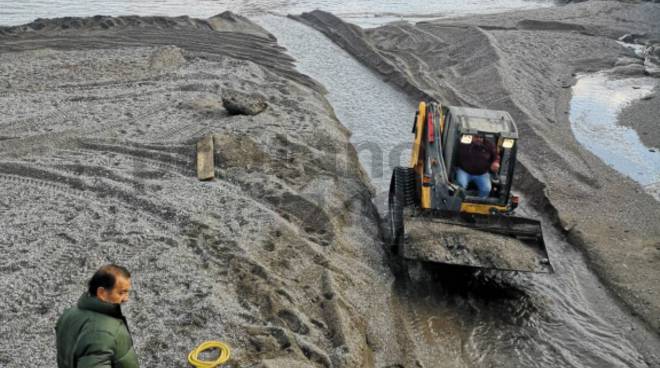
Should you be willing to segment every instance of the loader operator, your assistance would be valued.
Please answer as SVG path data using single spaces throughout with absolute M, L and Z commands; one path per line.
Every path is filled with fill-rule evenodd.
M 458 166 L 456 170 L 456 181 L 459 186 L 466 189 L 471 181 L 477 186 L 480 198 L 487 198 L 491 191 L 491 183 L 489 170 L 496 173 L 500 167 L 500 158 L 494 144 L 488 140 L 484 140 L 482 136 L 474 135 L 470 144 L 459 144 L 458 155 Z
M 56 325 L 57 364 L 59 368 L 139 368 L 136 354 L 133 348 L 133 342 L 124 317 L 119 305 L 128 301 L 128 294 L 131 287 L 130 272 L 121 266 L 111 264 L 102 267 L 93 275 L 89 282 L 88 291 L 83 294 L 78 301 L 76 306 L 65 310 Z

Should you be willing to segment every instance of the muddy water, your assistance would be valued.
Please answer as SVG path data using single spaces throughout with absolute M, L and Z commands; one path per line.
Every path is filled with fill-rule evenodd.
M 306 0 L 302 1 L 280 0 L 245 0 L 241 1 L 223 0 L 196 0 L 190 1 L 168 0 L 89 0 L 85 1 L 67 0 L 28 0 L 24 1 L 0 0 L 0 25 L 16 25 L 30 22 L 36 18 L 47 18 L 69 16 L 118 15 L 159 15 L 176 16 L 183 15 L 206 18 L 227 10 L 249 16 L 261 15 L 272 13 L 281 15 L 296 14 L 317 9 L 329 11 L 348 21 L 364 26 L 373 26 L 396 20 L 415 20 L 462 15 L 473 13 L 491 13 L 517 9 L 528 9 L 551 6 L 553 2 L 542 0 L 535 1 L 527 0 L 496 0 L 482 1 L 441 0 L 431 2 L 423 0 L 402 1 L 354 0 L 345 1 L 339 0 Z
M 636 131 L 630 128 L 618 125 L 617 120 L 617 115 L 626 105 L 651 94 L 657 82 L 654 78 L 611 79 L 604 73 L 591 74 L 578 76 L 577 84 L 572 88 L 573 96 L 571 102 L 570 117 L 572 129 L 578 141 L 600 158 L 618 171 L 638 182 L 646 188 L 651 188 L 660 184 L 660 147 L 646 147 L 641 141 Z M 660 200 L 659 194 L 649 190 L 649 192 L 656 195 L 656 199 Z
M 425 367 L 660 367 L 660 357 L 656 351 L 660 341 L 619 306 L 589 270 L 578 251 L 568 244 L 560 233 L 549 225 L 543 215 L 528 208 L 522 208 L 519 215 L 543 219 L 547 245 L 556 273 L 552 275 L 508 274 L 473 275 L 454 269 L 427 266 L 424 279 L 415 283 L 400 281 L 395 290 L 397 302 L 413 345 L 410 352 Z M 366 141 L 384 153 L 382 165 L 375 163 L 372 155 L 360 155 L 362 162 L 382 194 L 386 192 L 391 166 L 397 164 L 388 160 L 390 151 L 404 164 L 408 154 L 399 148 L 409 139 L 415 104 L 372 73 L 319 33 L 303 25 L 283 17 L 258 17 L 257 22 L 272 32 L 298 61 L 298 68 L 324 84 L 339 118 L 353 133 L 352 142 L 358 146 Z M 382 167 L 384 171 L 372 169 Z

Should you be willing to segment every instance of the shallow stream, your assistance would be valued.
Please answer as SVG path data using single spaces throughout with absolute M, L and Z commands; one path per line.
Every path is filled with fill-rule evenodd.
M 656 147 L 647 147 L 642 143 L 638 134 L 634 129 L 618 125 L 617 116 L 624 107 L 634 101 L 650 95 L 655 87 L 658 80 L 649 77 L 641 78 L 612 79 L 602 72 L 588 75 L 579 75 L 573 90 L 570 112 L 571 127 L 578 141 L 605 162 L 618 171 L 638 182 L 660 201 L 660 192 L 655 192 L 651 189 L 660 185 L 660 150 Z

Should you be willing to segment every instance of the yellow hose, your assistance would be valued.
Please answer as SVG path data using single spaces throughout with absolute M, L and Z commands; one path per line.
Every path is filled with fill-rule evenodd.
M 205 341 L 196 348 L 191 351 L 188 356 L 188 362 L 193 366 L 197 368 L 215 368 L 225 363 L 229 360 L 230 356 L 230 350 L 229 346 L 221 342 L 217 341 Z M 205 361 L 198 359 L 199 354 L 208 349 L 218 349 L 219 353 L 218 357 L 213 361 Z

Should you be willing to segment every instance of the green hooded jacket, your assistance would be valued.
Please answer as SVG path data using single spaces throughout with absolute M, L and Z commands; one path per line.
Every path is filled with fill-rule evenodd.
M 120 305 L 107 303 L 85 293 L 80 298 L 76 306 L 65 310 L 56 325 L 56 339 L 58 368 L 138 368 L 139 364 L 133 346 L 133 342 L 125 319 L 121 312 Z

